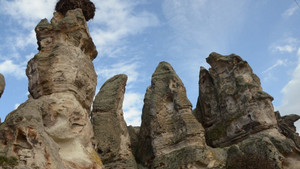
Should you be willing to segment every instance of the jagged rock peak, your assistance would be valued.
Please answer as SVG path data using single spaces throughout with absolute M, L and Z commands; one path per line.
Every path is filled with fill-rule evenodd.
M 5 87 L 5 80 L 4 76 L 0 73 L 0 99 L 4 91 Z
M 39 47 L 40 52 L 31 59 L 28 63 L 26 73 L 29 79 L 29 91 L 31 95 L 28 100 L 7 116 L 5 122 L 0 125 L 0 158 L 4 157 L 8 159 L 15 159 L 13 166 L 9 167 L 32 169 L 85 169 L 89 168 L 98 169 L 102 169 L 103 167 L 101 160 L 95 151 L 92 145 L 93 129 L 89 119 L 90 115 L 90 108 L 95 91 L 97 78 L 92 61 L 96 56 L 97 52 L 92 40 L 89 35 L 85 20 L 81 9 L 75 9 L 67 12 L 65 16 L 59 13 L 55 13 L 50 23 L 44 19 L 37 25 L 36 30 Z
M 127 76 L 123 74 L 117 75 L 111 78 L 104 83 L 97 95 L 93 103 L 92 118 L 93 127 L 95 135 L 94 136 L 96 144 L 96 150 L 100 156 L 102 160 L 105 167 L 109 169 L 122 168 L 138 168 L 134 157 L 132 153 L 130 139 L 128 132 L 126 123 L 123 116 L 123 112 L 122 107 L 127 79 Z
M 204 130 L 202 126 L 192 114 L 192 106 L 186 95 L 186 91 L 182 82 L 170 64 L 166 62 L 161 62 L 157 67 L 153 75 L 152 74 L 151 86 L 148 87 L 145 95 L 144 104 L 142 115 L 142 122 L 139 135 L 139 140 L 136 157 L 139 163 L 145 167 L 152 168 L 163 168 L 167 169 L 191 167 L 197 167 L 210 165 L 215 166 L 222 165 L 213 158 L 215 157 L 203 159 L 205 158 L 199 152 L 213 154 L 210 150 L 206 149 L 204 134 Z M 214 164 L 209 164 L 214 160 Z
M 206 133 L 206 139 L 208 144 L 215 147 L 226 146 L 242 140 L 249 136 L 252 133 L 258 132 L 269 128 L 273 128 L 277 126 L 277 122 L 274 114 L 272 102 L 273 98 L 268 94 L 262 90 L 260 80 L 253 72 L 248 63 L 239 56 L 234 54 L 225 56 L 212 52 L 206 60 L 212 67 L 208 70 L 201 68 L 199 78 L 199 96 L 196 111 L 196 115 L 198 119 L 204 126 Z
M 40 52 L 31 59 L 28 63 L 26 73 L 29 79 L 29 91 L 32 97 L 36 99 L 44 95 L 48 95 L 53 93 L 70 92 L 75 94 L 75 96 L 84 107 L 89 111 L 95 92 L 95 87 L 97 83 L 97 78 L 92 61 L 97 55 L 97 50 L 91 38 L 81 9 L 77 9 L 73 10 L 69 10 L 64 18 L 62 14 L 55 12 L 50 24 L 45 18 L 36 26 L 36 30 L 39 47 Z

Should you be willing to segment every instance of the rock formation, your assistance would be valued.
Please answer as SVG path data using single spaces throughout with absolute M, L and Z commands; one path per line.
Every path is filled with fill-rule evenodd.
M 278 110 L 277 112 L 276 110 L 275 114 L 278 122 L 279 130 L 280 132 L 288 138 L 292 139 L 295 143 L 296 145 L 300 150 L 300 137 L 298 133 L 296 133 L 296 128 L 294 124 L 294 122 L 295 122 L 300 119 L 300 116 L 295 114 L 288 115 L 284 116 L 281 117 L 281 116 Z
M 4 91 L 5 87 L 5 80 L 4 76 L 0 73 L 0 99 Z
M 89 119 L 90 113 L 90 108 L 95 91 L 97 80 L 92 61 L 96 57 L 97 53 L 95 46 L 90 36 L 86 22 L 81 9 L 76 9 L 67 11 L 65 16 L 56 12 L 50 23 L 45 18 L 37 25 L 36 30 L 39 48 L 39 53 L 32 58 L 28 63 L 26 73 L 29 79 L 29 87 L 30 97 L 25 103 L 20 105 L 18 109 L 10 113 L 0 127 L 0 149 L 1 157 L 16 159 L 16 163 L 10 165 L 10 167 L 42 169 L 67 169 L 71 168 L 82 169 L 92 168 L 97 169 L 103 168 L 101 161 L 97 154 L 94 150 L 91 141 L 93 134 L 92 126 Z
M 192 114 L 192 106 L 186 95 L 186 91 L 184 85 L 171 66 L 171 65 L 165 62 L 161 62 L 156 69 L 152 77 L 151 86 L 147 88 L 147 91 L 145 96 L 142 117 L 142 122 L 139 135 L 139 144 L 136 157 L 144 167 L 153 168 L 163 168 L 167 169 L 180 168 L 210 168 L 222 166 L 222 162 L 217 160 L 216 154 L 208 149 L 205 142 L 204 134 L 204 130 L 202 126 Z
M 93 126 L 95 135 L 94 135 L 96 142 L 96 150 L 100 156 L 102 160 L 105 167 L 109 169 L 124 168 L 129 168 L 133 169 L 137 168 L 136 162 L 131 150 L 130 138 L 128 132 L 126 123 L 123 116 L 122 106 L 123 102 L 127 77 L 126 75 L 120 74 L 122 75 L 117 75 L 106 81 L 101 88 L 95 99 L 93 104 L 92 119 Z
M 272 97 L 266 93 L 262 91 L 259 78 L 253 73 L 251 68 L 246 61 L 242 60 L 239 56 L 233 54 L 228 56 L 223 56 L 216 53 L 211 53 L 206 61 L 212 66 L 208 71 L 202 67 L 200 71 L 199 90 L 199 96 L 195 115 L 205 128 L 205 134 L 207 143 L 214 147 L 219 147 L 230 146 L 223 149 L 228 149 L 226 164 L 227 169 L 247 168 L 264 169 L 262 168 L 275 169 L 295 169 L 300 167 L 300 152 L 297 146 L 297 142 L 295 130 L 293 123 L 300 117 L 292 115 L 282 118 L 277 113 L 278 124 L 273 110 Z
M 273 98 L 268 94 L 262 90 L 260 80 L 253 72 L 248 63 L 238 56 L 233 54 L 228 56 L 223 56 L 216 53 L 211 53 L 207 59 L 207 61 L 211 66 L 209 71 L 203 68 L 200 69 L 199 90 L 199 96 L 196 111 L 196 116 L 203 125 L 206 132 L 206 138 L 208 145 L 215 147 L 220 147 L 227 146 L 242 140 L 249 136 L 249 135 L 263 130 L 276 127 L 277 123 L 274 113 L 272 102 Z

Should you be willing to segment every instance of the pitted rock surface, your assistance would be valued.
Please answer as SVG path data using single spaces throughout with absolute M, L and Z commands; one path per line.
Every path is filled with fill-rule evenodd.
M 36 30 L 39 47 L 39 53 L 32 59 L 28 63 L 26 73 L 29 79 L 29 90 L 30 94 L 29 99 L 16 110 L 10 113 L 0 127 L 0 157 L 4 156 L 17 159 L 14 168 L 39 169 L 68 169 L 72 168 L 81 169 L 102 169 L 103 167 L 101 160 L 95 151 L 91 141 L 93 134 L 93 129 L 89 119 L 90 115 L 90 108 L 95 91 L 97 79 L 94 69 L 92 61 L 97 55 L 96 49 L 88 32 L 88 28 L 81 9 L 69 10 L 65 17 L 58 13 L 54 13 L 51 23 L 44 19 L 37 25 Z
M 97 55 L 96 48 L 91 38 L 83 15 L 81 9 L 77 9 L 68 11 L 65 17 L 59 13 L 55 13 L 50 23 L 45 18 L 37 25 L 36 30 L 39 48 L 40 52 L 29 61 L 26 72 L 29 79 L 29 93 L 36 99 L 43 95 L 49 95 L 53 93 L 69 92 L 74 94 L 85 109 L 89 109 L 95 93 L 95 87 L 97 83 L 97 78 L 92 61 Z
M 234 54 L 228 56 L 224 56 L 216 53 L 211 53 L 207 59 L 207 61 L 212 67 L 208 70 L 201 68 L 200 72 L 199 89 L 199 96 L 196 111 L 196 115 L 198 119 L 204 126 L 208 145 L 215 147 L 221 147 L 230 145 L 246 138 L 251 134 L 277 126 L 277 121 L 275 117 L 272 102 L 273 98 L 268 94 L 262 90 L 260 80 L 253 72 L 249 64 L 240 57 Z
M 132 153 L 130 139 L 126 123 L 124 119 L 122 107 L 127 79 L 127 76 L 123 74 L 120 75 L 117 75 L 111 78 L 104 83 L 99 92 L 96 96 L 95 100 L 93 104 L 92 119 L 93 126 L 95 135 L 94 136 L 97 144 L 96 149 L 102 160 L 105 167 L 109 169 L 122 168 L 138 168 L 134 157 Z
M 210 166 L 215 167 L 222 165 L 220 161 L 217 162 L 215 153 L 208 149 L 207 149 L 204 136 L 204 130 L 201 124 L 196 119 L 192 113 L 192 106 L 186 95 L 186 91 L 182 82 L 173 69 L 171 65 L 166 62 L 161 62 L 156 69 L 152 77 L 151 86 L 147 88 L 147 91 L 145 96 L 142 117 L 142 122 L 139 135 L 139 144 L 136 157 L 143 166 L 150 168 L 160 168 L 171 169 L 171 168 L 202 167 Z M 207 156 L 204 154 L 211 154 L 211 156 Z

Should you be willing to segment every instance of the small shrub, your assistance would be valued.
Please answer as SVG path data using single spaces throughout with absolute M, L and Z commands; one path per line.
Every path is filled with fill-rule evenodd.
M 16 157 L 12 157 L 0 156 L 0 166 L 7 167 L 15 167 L 18 163 L 18 159 Z
M 77 8 L 81 8 L 85 17 L 86 21 L 88 21 L 94 17 L 95 13 L 95 7 L 94 3 L 89 0 L 59 0 L 56 5 L 55 8 L 56 11 L 62 13 L 64 15 L 66 14 L 68 10 L 72 10 Z

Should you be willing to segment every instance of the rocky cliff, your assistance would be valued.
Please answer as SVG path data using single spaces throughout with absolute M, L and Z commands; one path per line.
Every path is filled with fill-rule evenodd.
M 39 53 L 34 56 L 28 63 L 26 73 L 29 80 L 29 93 L 28 100 L 7 116 L 4 122 L 0 124 L 0 169 L 100 169 L 104 168 L 129 169 L 270 169 L 299 169 L 300 163 L 300 138 L 293 123 L 300 118 L 296 115 L 281 116 L 279 112 L 274 112 L 271 96 L 262 90 L 260 80 L 253 72 L 249 64 L 236 54 L 225 56 L 215 53 L 210 54 L 206 61 L 212 66 L 209 70 L 201 67 L 199 78 L 199 96 L 196 109 L 192 112 L 192 106 L 186 95 L 186 90 L 183 83 L 169 63 L 161 61 L 152 75 L 151 84 L 146 91 L 142 113 L 142 126 L 127 126 L 124 119 L 122 107 L 127 79 L 127 75 L 117 75 L 106 81 L 94 99 L 97 78 L 92 61 L 97 55 L 97 50 L 90 36 L 86 21 L 94 16 L 94 5 L 87 1 L 61 0 L 56 7 L 56 11 L 50 23 L 44 18 L 36 27 Z M 3 77 L 0 73 L 0 98 L 6 84 Z
M 1 158 L 15 162 L 3 162 L 1 168 L 7 168 L 15 166 L 15 168 L 56 169 L 79 168 L 77 169 L 98 168 L 103 168 L 101 161 L 94 149 L 91 140 L 93 136 L 93 128 L 89 119 L 90 113 L 90 108 L 95 92 L 97 78 L 92 61 L 96 57 L 97 52 L 89 33 L 81 8 L 67 11 L 66 16 L 56 12 L 50 23 L 45 18 L 36 26 L 36 30 L 39 48 L 39 53 L 32 58 L 28 63 L 26 73 L 29 80 L 29 90 L 30 94 L 28 100 L 24 103 L 16 110 L 10 113 L 0 127 L 0 148 Z

